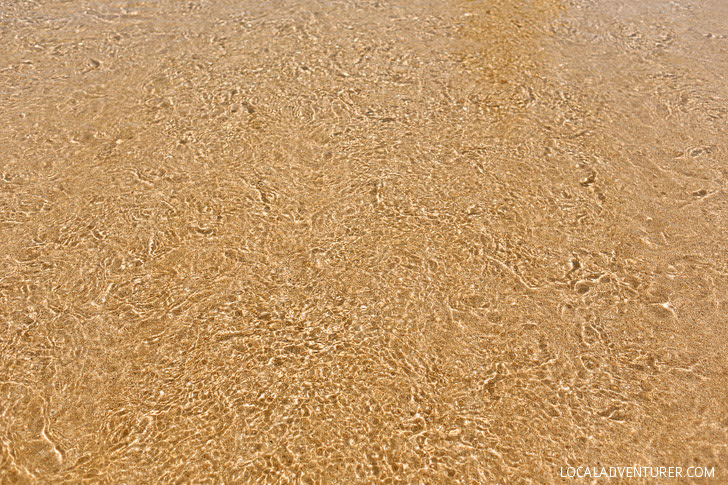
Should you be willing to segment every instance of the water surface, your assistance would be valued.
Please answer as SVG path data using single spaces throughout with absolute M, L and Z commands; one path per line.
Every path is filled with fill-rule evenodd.
M 633 1 L 546 0 L 442 1 L 427 0 L 123 1 L 0 1 L 0 481 L 11 483 L 253 483 L 554 483 L 565 466 L 715 466 L 718 483 L 728 461 L 727 322 L 728 310 L 728 132 L 728 5 L 721 0 Z

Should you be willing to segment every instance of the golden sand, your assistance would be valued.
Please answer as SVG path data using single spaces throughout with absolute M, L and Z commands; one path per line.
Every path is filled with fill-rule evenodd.
M 726 483 L 728 458 L 728 4 L 722 0 L 492 0 L 60 1 L 5 0 L 0 9 L 0 483 L 423 483 L 562 483 L 567 466 L 713 467 L 716 475 L 699 483 Z

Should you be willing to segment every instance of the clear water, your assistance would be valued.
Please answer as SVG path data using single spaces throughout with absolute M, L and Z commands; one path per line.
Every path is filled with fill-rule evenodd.
M 727 337 L 728 295 L 728 165 L 728 4 L 722 0 L 633 1 L 619 0 L 439 1 L 429 0 L 68 2 L 57 1 L 0 1 L 0 481 L 6 483 L 260 483 L 546 483 L 560 481 L 560 468 L 569 465 L 717 466 L 718 482 L 728 461 Z

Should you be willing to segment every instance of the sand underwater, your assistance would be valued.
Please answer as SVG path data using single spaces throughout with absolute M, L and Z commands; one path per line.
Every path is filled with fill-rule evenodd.
M 30 483 L 275 483 L 330 484 L 728 483 L 728 4 L 723 0 L 202 0 L 180 1 L 0 0 L 0 484 Z M 564 478 L 570 468 L 632 466 L 714 469 L 713 477 Z

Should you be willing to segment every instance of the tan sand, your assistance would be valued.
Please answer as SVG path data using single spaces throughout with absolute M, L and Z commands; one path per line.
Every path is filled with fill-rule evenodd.
M 536 0 L 518 1 L 352 0 L 0 1 L 0 483 L 464 483 L 588 483 L 562 477 L 572 466 L 713 467 L 714 476 L 697 483 L 727 483 L 728 453 L 728 4 L 722 0 Z M 609 483 L 652 483 L 654 479 L 631 477 Z

